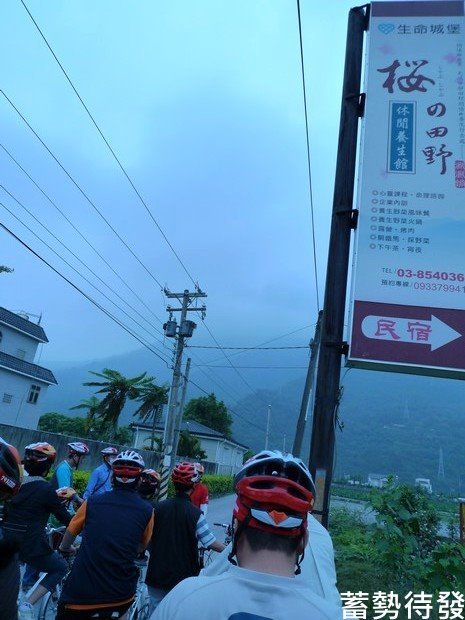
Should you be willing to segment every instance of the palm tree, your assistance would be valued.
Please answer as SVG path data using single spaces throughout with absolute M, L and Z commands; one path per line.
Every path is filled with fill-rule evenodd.
M 146 378 L 146 372 L 133 378 L 126 378 L 117 371 L 110 369 L 105 369 L 100 373 L 90 371 L 90 373 L 105 380 L 103 381 L 95 381 L 82 383 L 86 386 L 99 387 L 97 394 L 106 394 L 100 402 L 96 410 L 96 415 L 106 424 L 110 427 L 110 434 L 109 441 L 113 440 L 118 425 L 118 421 L 127 399 L 135 400 L 139 397 L 142 389 L 147 385 L 152 382 L 152 378 Z
M 133 415 L 139 417 L 144 424 L 150 419 L 152 419 L 152 430 L 150 448 L 152 451 L 154 448 L 155 436 L 155 430 L 156 424 L 160 421 L 163 407 L 168 401 L 168 393 L 170 388 L 166 385 L 160 386 L 154 383 L 152 378 L 151 382 L 143 386 L 140 390 L 140 396 L 136 399 L 142 403 Z
M 89 435 L 90 431 L 97 415 L 99 406 L 101 401 L 97 397 L 93 396 L 86 400 L 82 399 L 80 404 L 70 408 L 70 410 L 86 409 L 87 410 L 85 422 L 84 426 L 86 434 Z

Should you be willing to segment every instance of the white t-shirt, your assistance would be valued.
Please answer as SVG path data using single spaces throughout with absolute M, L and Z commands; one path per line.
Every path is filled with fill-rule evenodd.
M 258 572 L 230 565 L 227 571 L 215 577 L 195 577 L 186 579 L 177 585 L 163 600 L 152 615 L 150 620 L 342 620 L 342 609 L 314 594 L 306 584 L 300 580 Z
M 317 595 L 337 605 L 342 605 L 336 582 L 336 575 L 333 544 L 330 536 L 326 529 L 312 515 L 308 516 L 308 524 L 309 540 L 306 547 L 304 559 L 301 565 L 301 574 L 296 576 L 298 580 L 303 582 Z M 225 572 L 231 564 L 228 560 L 228 556 L 231 550 L 231 545 L 228 545 L 222 553 L 214 555 L 214 561 L 200 572 L 202 576 L 214 576 Z

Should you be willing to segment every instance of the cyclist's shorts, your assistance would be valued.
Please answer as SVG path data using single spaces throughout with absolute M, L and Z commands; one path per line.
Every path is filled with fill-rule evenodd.
M 131 606 L 133 601 L 133 600 L 113 606 L 98 607 L 82 609 L 69 609 L 63 604 L 59 604 L 57 613 L 56 620 L 116 620 L 122 617 Z

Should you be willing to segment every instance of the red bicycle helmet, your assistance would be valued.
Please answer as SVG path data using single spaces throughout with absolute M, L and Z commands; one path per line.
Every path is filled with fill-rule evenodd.
M 144 496 L 153 496 L 158 490 L 161 478 L 160 474 L 156 470 L 150 469 L 144 469 L 140 477 L 140 483 L 138 489 L 139 493 Z
M 5 442 L 0 437 L 0 498 L 8 498 L 16 494 L 20 488 L 22 476 L 21 461 L 19 454 L 16 448 Z
M 194 464 L 189 462 L 182 462 L 177 464 L 173 470 L 171 475 L 173 483 L 179 485 L 183 486 L 187 488 L 192 488 L 199 479 L 198 471 Z
M 289 454 L 284 454 L 278 451 L 262 451 L 244 464 L 243 468 L 239 471 L 235 478 L 235 488 L 237 496 L 233 514 L 239 523 L 243 523 L 250 527 L 285 536 L 294 537 L 301 536 L 307 527 L 307 514 L 312 510 L 314 501 L 314 484 L 309 470 L 301 460 Z
M 47 462 L 51 464 L 55 461 L 56 457 L 56 451 L 54 447 L 46 442 L 35 442 L 37 443 L 30 444 L 25 447 L 25 461 L 40 463 L 44 463 Z

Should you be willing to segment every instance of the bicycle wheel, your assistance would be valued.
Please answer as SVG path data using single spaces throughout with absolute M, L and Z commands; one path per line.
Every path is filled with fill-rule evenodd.
M 47 592 L 42 599 L 38 617 L 39 620 L 54 620 L 56 616 L 58 605 L 58 601 L 61 593 L 61 589 L 56 588 L 53 592 Z

